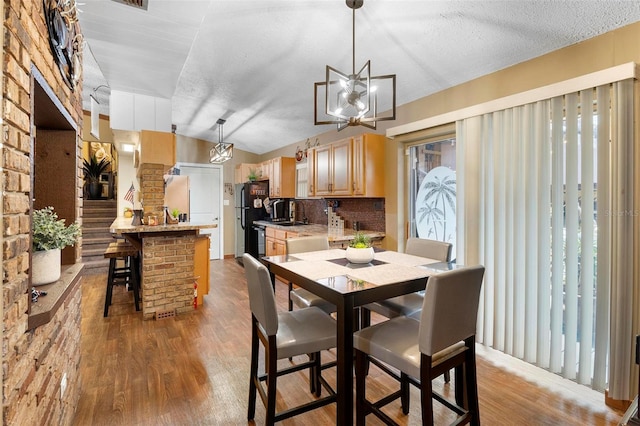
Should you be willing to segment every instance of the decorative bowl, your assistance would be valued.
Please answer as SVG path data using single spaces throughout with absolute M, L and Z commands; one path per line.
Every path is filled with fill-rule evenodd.
M 361 248 L 347 247 L 346 252 L 346 256 L 347 260 L 351 263 L 355 263 L 364 264 L 371 262 L 374 258 L 374 251 L 372 247 L 365 248 Z

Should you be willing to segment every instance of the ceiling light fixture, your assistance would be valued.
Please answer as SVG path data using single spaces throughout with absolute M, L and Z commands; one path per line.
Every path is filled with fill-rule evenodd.
M 233 155 L 233 144 L 223 142 L 223 126 L 226 121 L 225 119 L 219 118 L 216 123 L 218 124 L 219 136 L 219 141 L 210 151 L 210 163 L 219 164 L 231 159 Z
M 330 66 L 326 65 L 326 81 L 314 83 L 314 125 L 331 124 L 337 124 L 338 131 L 342 130 L 347 127 L 361 125 L 375 130 L 377 121 L 395 120 L 396 110 L 396 75 L 371 76 L 369 59 L 356 75 L 355 60 L 355 11 L 363 5 L 363 0 L 346 0 L 347 6 L 352 9 L 352 45 L 353 49 L 352 74 L 346 74 Z M 318 101 L 324 99 L 324 108 L 318 106 Z M 325 116 L 319 118 L 319 112 L 324 112 Z

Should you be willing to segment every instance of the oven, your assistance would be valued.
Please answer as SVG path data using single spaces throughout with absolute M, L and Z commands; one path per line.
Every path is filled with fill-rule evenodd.
M 265 250 L 266 246 L 266 242 L 265 227 L 261 225 L 252 225 L 252 231 L 256 234 L 257 238 L 257 253 L 250 253 L 255 256 L 256 254 L 258 259 L 266 255 L 266 251 Z

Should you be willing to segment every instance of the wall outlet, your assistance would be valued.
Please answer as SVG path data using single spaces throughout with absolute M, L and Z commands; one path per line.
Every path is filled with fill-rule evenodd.
M 67 375 L 68 374 L 64 373 L 61 380 L 60 387 L 61 398 L 63 398 L 67 387 Z

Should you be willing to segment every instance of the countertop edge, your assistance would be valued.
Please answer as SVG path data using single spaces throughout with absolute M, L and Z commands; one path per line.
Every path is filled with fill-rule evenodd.
M 109 228 L 111 233 L 115 234 L 126 233 L 156 233 L 182 231 L 190 231 L 213 228 L 217 228 L 218 224 L 212 223 L 184 222 L 180 222 L 176 224 L 148 225 L 131 225 L 132 218 L 117 217 L 112 223 Z

